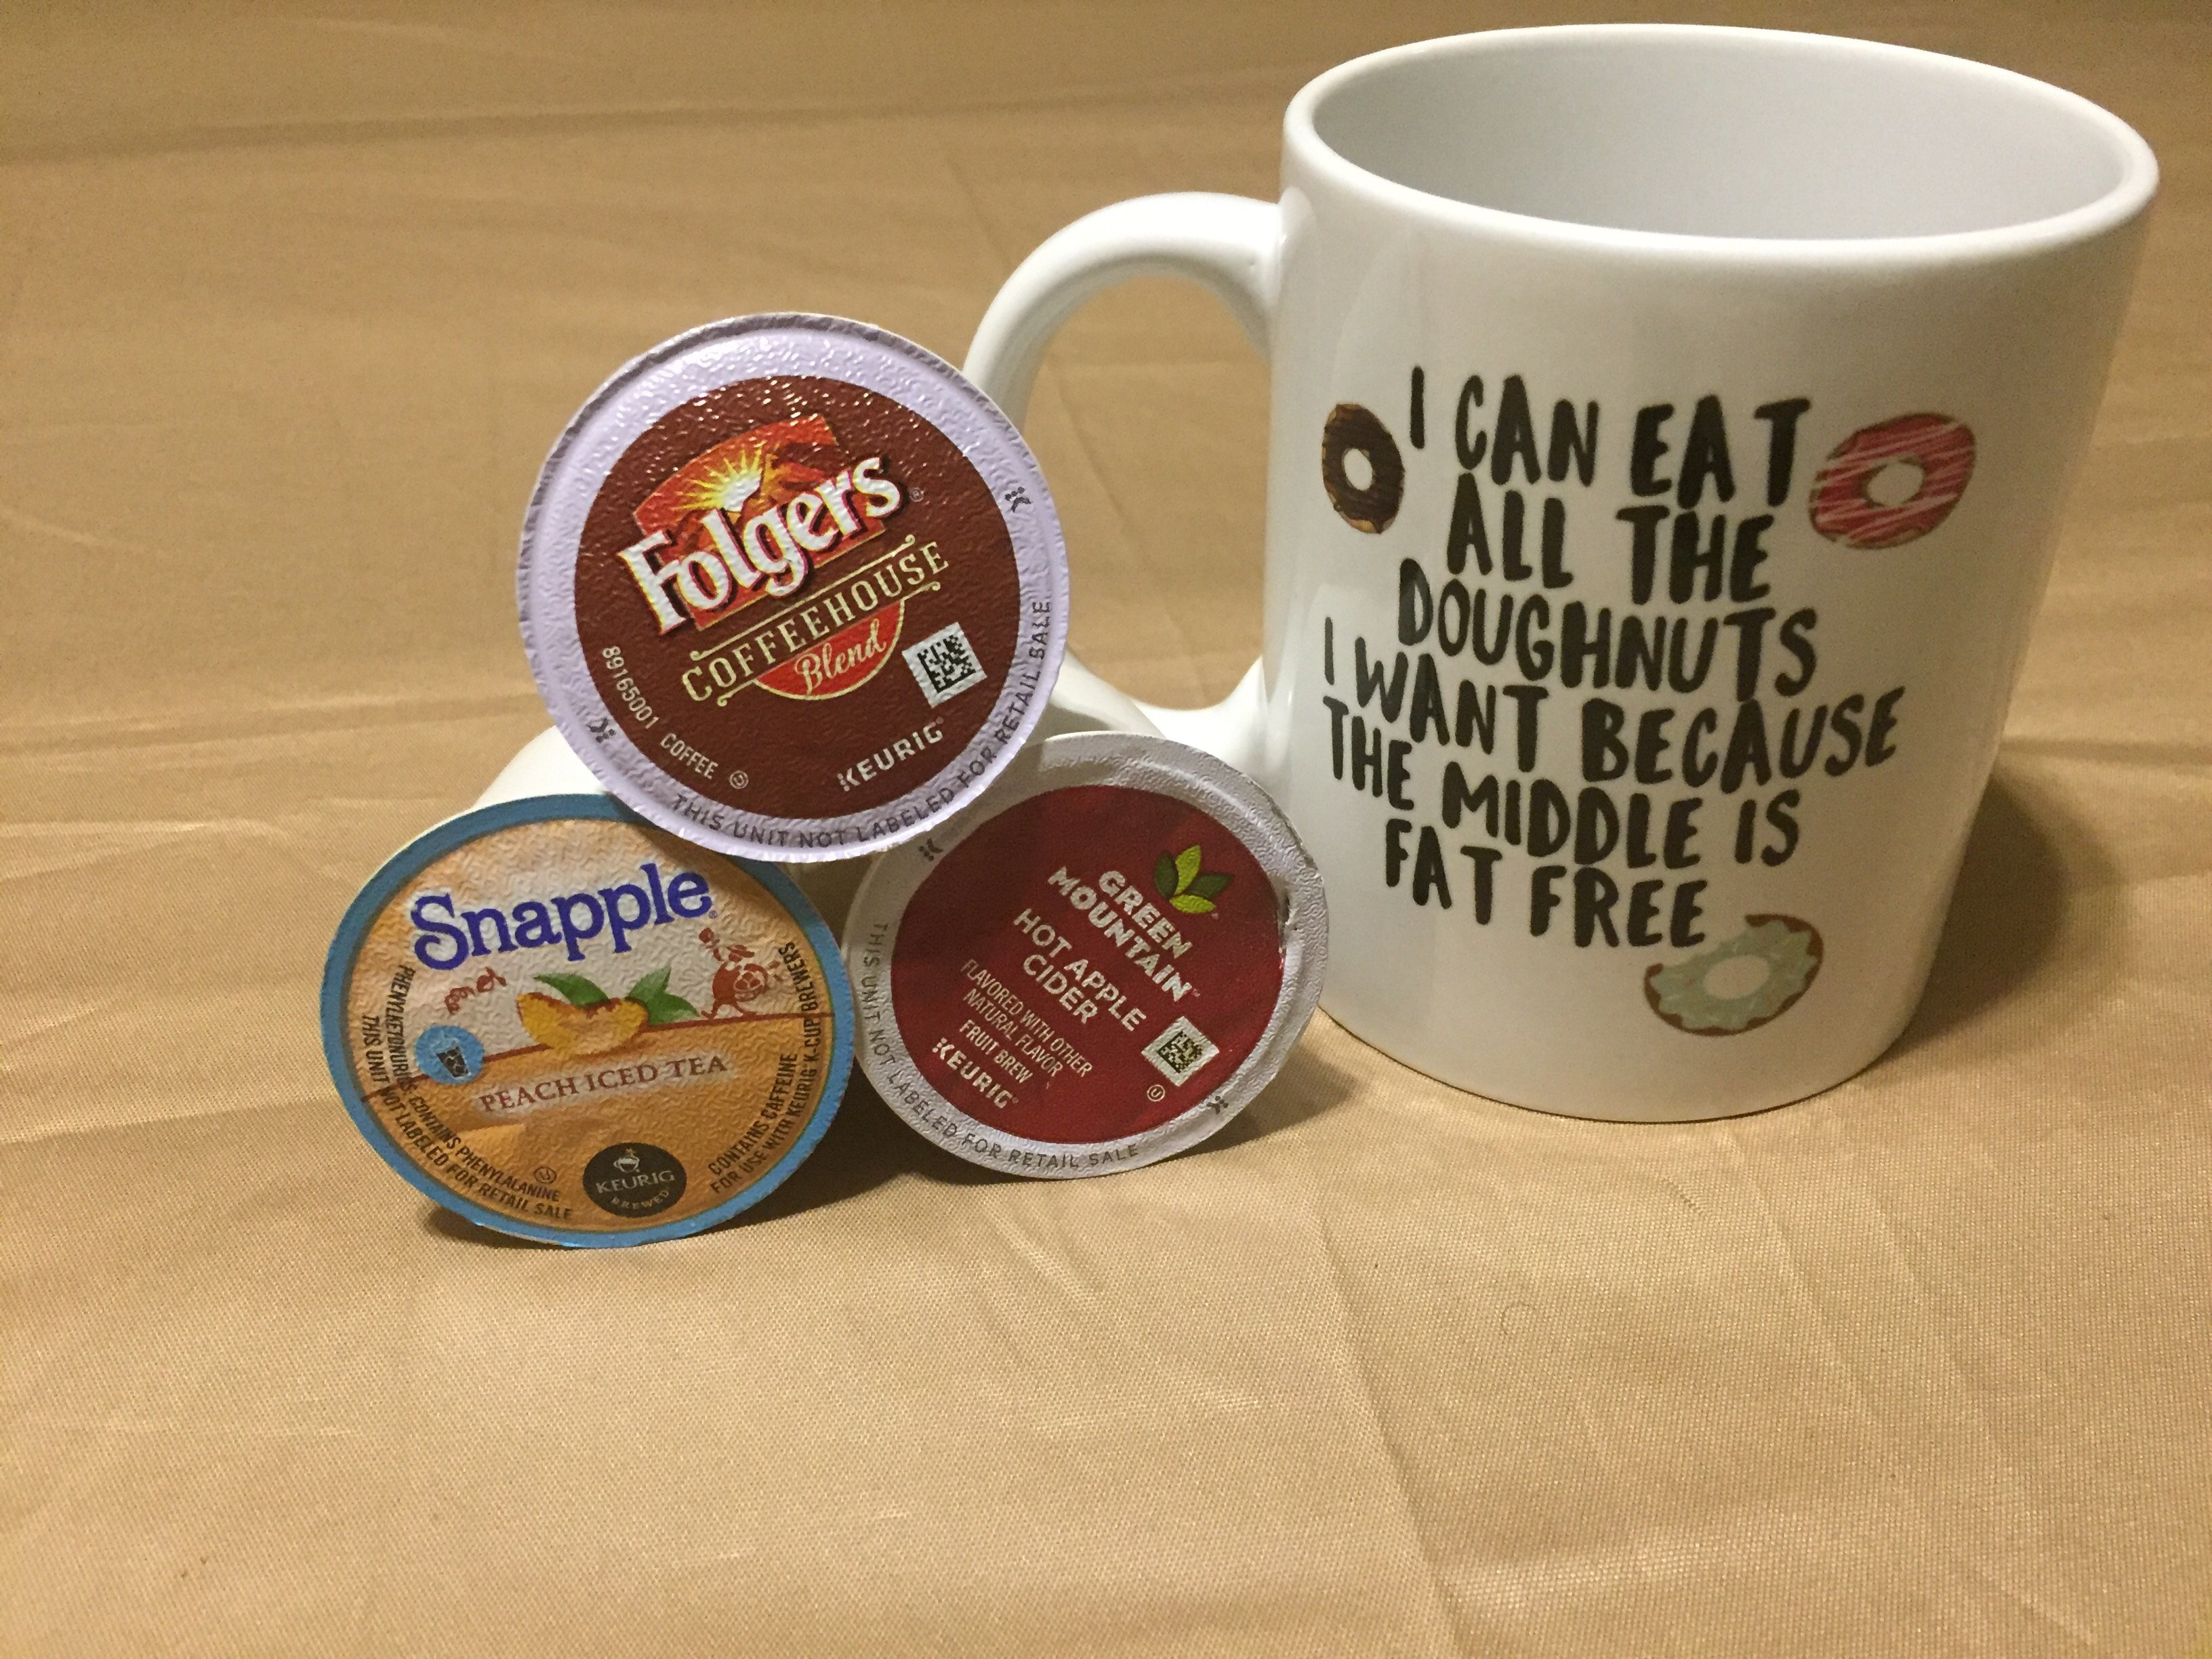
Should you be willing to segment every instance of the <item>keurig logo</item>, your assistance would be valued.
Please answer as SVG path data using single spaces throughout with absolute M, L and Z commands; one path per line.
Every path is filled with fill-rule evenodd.
M 647 1217 L 670 1208 L 681 1198 L 687 1182 L 684 1170 L 678 1161 L 662 1148 L 631 1141 L 610 1146 L 596 1154 L 586 1165 L 584 1176 L 585 1192 L 593 1203 L 611 1213 L 625 1218 Z

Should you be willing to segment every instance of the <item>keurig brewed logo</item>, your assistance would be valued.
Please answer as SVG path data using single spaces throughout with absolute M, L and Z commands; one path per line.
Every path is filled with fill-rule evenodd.
M 625 1142 L 605 1147 L 591 1159 L 585 1170 L 584 1188 L 592 1202 L 611 1213 L 628 1218 L 652 1215 L 673 1206 L 684 1193 L 686 1179 L 683 1165 L 666 1151 L 644 1143 Z

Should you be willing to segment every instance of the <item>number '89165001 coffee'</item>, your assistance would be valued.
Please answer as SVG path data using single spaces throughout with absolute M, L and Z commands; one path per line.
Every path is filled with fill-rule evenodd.
M 794 860 L 851 857 L 894 844 L 955 811 L 997 776 L 1041 717 L 1064 650 L 1067 597 L 1065 550 L 1053 502 L 1032 455 L 998 409 L 940 359 L 900 337 L 842 319 L 793 314 L 738 319 L 690 331 L 644 354 L 610 379 L 572 422 L 546 462 L 525 525 L 518 586 L 524 641 L 554 720 L 600 781 L 647 820 L 723 853 Z

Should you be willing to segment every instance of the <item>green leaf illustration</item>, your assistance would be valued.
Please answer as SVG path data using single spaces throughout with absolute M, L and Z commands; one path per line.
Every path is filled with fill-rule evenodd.
M 590 1007 L 611 1000 L 606 993 L 588 979 L 580 975 L 568 974 L 549 974 L 535 975 L 539 981 L 550 987 L 577 1007 Z
M 647 1009 L 648 1026 L 659 1026 L 685 1018 L 696 1019 L 701 1017 L 693 1004 L 666 989 L 670 969 L 665 965 L 641 977 L 628 992 L 628 999 L 640 1003 Z
M 1188 892 L 1200 870 L 1201 856 L 1200 846 L 1194 844 L 1178 855 L 1176 861 L 1177 878 L 1175 890 L 1177 895 Z
M 579 973 L 539 973 L 538 983 L 549 984 L 581 1009 L 594 1009 L 608 1000 L 607 993 Z
M 1153 872 L 1153 878 L 1156 889 L 1163 898 L 1172 898 L 1177 891 L 1178 866 L 1176 859 L 1164 851 L 1157 859 Z
M 1190 892 L 1201 898 L 1209 899 L 1216 898 L 1231 884 L 1231 876 L 1226 872 L 1209 872 L 1200 873 L 1190 884 Z
M 695 1006 L 681 997 L 664 990 L 645 993 L 634 990 L 630 999 L 642 1004 L 647 1009 L 648 1026 L 659 1026 L 671 1024 L 681 1019 L 697 1019 L 701 1017 Z
M 1186 913 L 1200 914 L 1212 911 L 1216 908 L 1210 899 L 1189 892 L 1172 897 L 1170 902 L 1174 908 Z

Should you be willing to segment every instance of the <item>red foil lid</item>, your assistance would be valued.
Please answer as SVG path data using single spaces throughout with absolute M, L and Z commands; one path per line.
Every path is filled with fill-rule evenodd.
M 1327 966 L 1327 906 L 1319 874 L 1285 817 L 1256 783 L 1210 756 L 1159 738 L 1088 732 L 1052 738 L 1025 750 L 985 800 L 878 862 L 855 897 L 843 938 L 860 1020 L 861 1066 L 883 1097 L 921 1134 L 977 1164 L 1036 1176 L 1074 1177 L 1148 1164 L 1206 1138 L 1231 1119 L 1279 1070 L 1317 1002 Z
M 893 845 L 954 813 L 999 775 L 1040 719 L 1064 651 L 1068 582 L 1060 525 L 1041 471 L 1018 432 L 990 401 L 943 361 L 907 340 L 845 319 L 785 313 L 737 319 L 695 330 L 649 350 L 612 376 L 572 421 L 545 463 L 524 526 L 518 586 L 522 632 L 534 674 L 557 727 L 604 787 L 649 821 L 722 853 L 789 861 L 852 857 Z

